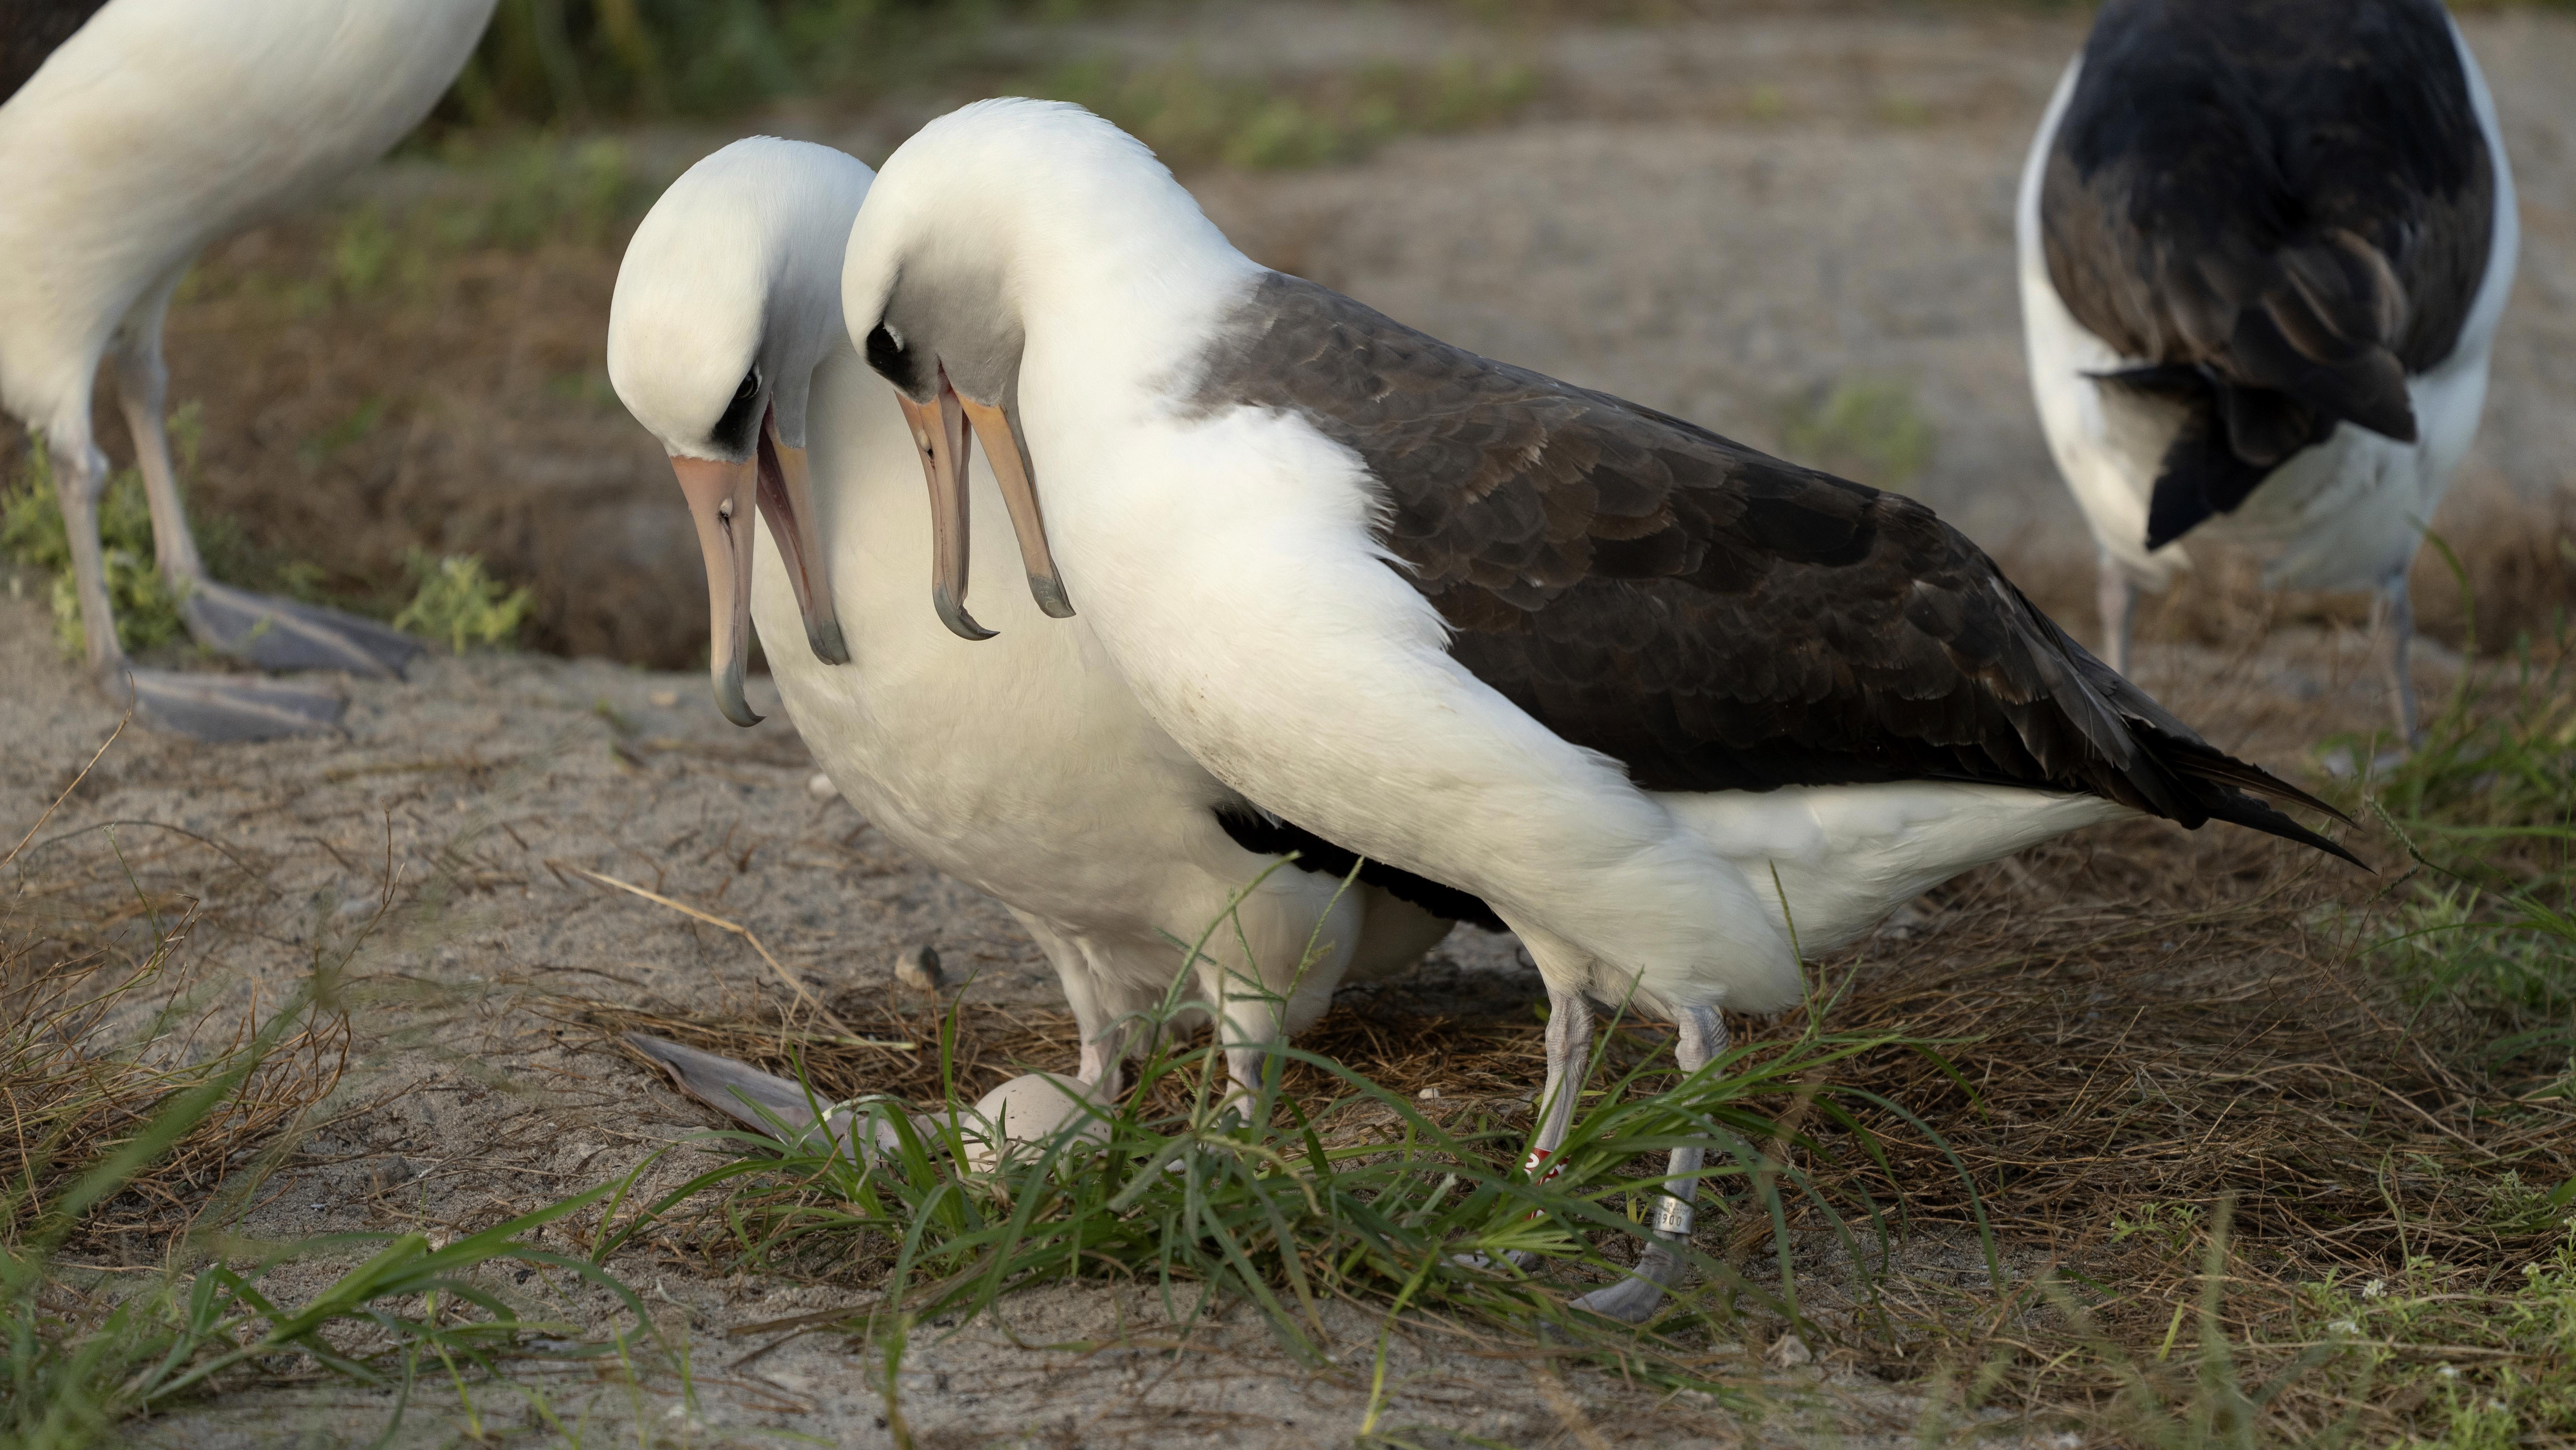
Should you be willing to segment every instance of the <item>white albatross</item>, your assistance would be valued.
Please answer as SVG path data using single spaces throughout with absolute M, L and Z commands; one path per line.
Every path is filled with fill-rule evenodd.
M 0 404 L 44 436 L 65 521 L 89 668 L 100 685 L 149 725 L 209 740 L 251 739 L 327 727 L 344 707 L 338 692 L 319 683 L 134 669 L 117 640 L 95 509 L 110 472 L 92 436 L 92 392 L 102 356 L 113 353 L 120 400 L 149 499 L 157 562 L 198 642 L 263 667 L 395 676 L 421 647 L 406 636 L 356 616 L 231 589 L 208 578 L 182 507 L 164 423 L 163 320 L 175 287 L 203 247 L 309 196 L 376 158 L 422 119 L 468 58 L 496 0 L 261 0 L 247 5 L 171 0 L 35 0 L 10 6 L 0 28 L 0 291 Z
M 1026 596 L 1005 597 L 990 614 L 1002 637 L 970 646 L 921 606 L 933 579 L 926 536 L 992 570 L 1011 561 L 1008 508 L 990 473 L 974 466 L 971 487 L 930 499 L 903 412 L 853 351 L 838 303 L 843 246 L 872 180 L 864 163 L 819 144 L 753 137 L 703 158 L 659 197 L 629 243 L 613 293 L 606 362 L 618 396 L 667 451 L 704 543 L 712 616 L 711 674 L 720 709 L 739 724 L 757 723 L 742 694 L 747 628 L 756 628 L 786 711 L 838 791 L 897 845 L 1005 904 L 1054 966 L 1080 1027 L 1080 1079 L 1117 1093 L 1124 1054 L 1144 1045 L 1132 1024 L 1173 986 L 1189 943 L 1243 900 L 1197 966 L 1201 1000 L 1222 1007 L 1230 1076 L 1257 1085 L 1261 1045 L 1313 1022 L 1343 979 L 1365 980 L 1409 967 L 1480 903 L 1380 867 L 1344 892 L 1339 857 L 1250 809 L 1151 722 L 1082 623 L 1055 624 Z M 801 1093 L 759 1073 L 728 1080 L 719 1059 L 657 1054 L 702 1097 L 731 1108 L 730 1080 L 755 1101 L 801 1103 Z M 1271 869 L 1282 851 L 1303 846 L 1305 870 Z M 963 436 L 934 441 L 968 459 Z
M 2017 211 L 2020 286 L 2034 395 L 2054 456 L 2097 541 L 2107 659 L 2125 674 L 2138 591 L 2166 589 L 2189 564 L 2186 537 L 2244 545 L 2264 559 L 2271 588 L 2371 589 L 2395 722 L 2408 745 L 2421 733 L 2408 657 L 2414 627 L 2407 571 L 2481 418 L 2492 342 L 2514 274 L 2518 233 L 2513 187 L 2492 97 L 2464 40 L 2436 0 L 2113 0 L 2059 84 L 2024 166 Z
M 1520 935 L 1549 987 L 1548 1071 L 1534 1157 L 1563 1141 L 1595 997 L 1672 1015 L 1683 1071 L 1698 1072 L 1726 1045 L 1720 1007 L 1775 1011 L 1803 989 L 1776 878 L 1804 949 L 1826 951 L 1943 878 L 2077 827 L 2137 815 L 2229 820 L 2345 854 L 2246 792 L 2323 806 L 2214 748 L 2067 638 L 1962 537 L 1916 503 L 1779 462 L 1674 418 L 1466 353 L 1240 255 L 1142 145 L 1074 106 L 1005 99 L 934 120 L 890 158 L 851 234 L 841 296 L 854 340 L 918 417 L 971 416 L 1030 476 L 1064 594 L 1153 719 L 1222 782 L 1323 840 L 1477 895 Z M 1637 1274 L 1583 1301 L 1605 1314 L 1642 1317 L 1679 1269 L 1702 1150 L 1675 1150 Z M 932 590 L 942 604 L 965 598 L 966 577 L 945 571 Z M 941 455 L 927 459 L 935 490 L 960 486 Z M 1072 630 L 1074 623 L 1032 620 L 1002 634 Z

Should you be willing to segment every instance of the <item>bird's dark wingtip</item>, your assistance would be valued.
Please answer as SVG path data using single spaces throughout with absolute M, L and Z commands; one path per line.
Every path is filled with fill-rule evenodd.
M 2341 859 L 2368 873 L 2376 875 L 2375 869 L 2342 845 L 2301 825 L 2289 816 L 2265 802 L 2242 792 L 2230 790 L 2219 793 L 2219 799 L 2212 802 L 2212 817 L 2289 840 Z M 2338 812 L 2321 806 L 2339 820 L 2351 823 Z

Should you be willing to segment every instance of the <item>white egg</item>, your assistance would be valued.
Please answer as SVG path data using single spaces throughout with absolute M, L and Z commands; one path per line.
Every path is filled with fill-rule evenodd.
M 1068 1133 L 1090 1142 L 1105 1142 L 1109 1134 L 1104 1115 L 1110 1109 L 1089 1086 L 1070 1076 L 1035 1072 L 1007 1081 L 984 1096 L 962 1120 L 965 1140 L 964 1162 L 971 1171 L 989 1172 L 1004 1155 L 1017 1157 L 1043 1148 L 1058 1135 Z

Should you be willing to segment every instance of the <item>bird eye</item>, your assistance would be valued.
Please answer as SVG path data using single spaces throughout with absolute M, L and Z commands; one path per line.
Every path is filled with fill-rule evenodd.
M 745 376 L 727 408 L 711 432 L 712 441 L 726 454 L 738 456 L 750 453 L 759 418 L 757 406 L 761 388 L 760 370 L 755 366 Z
M 911 355 L 904 339 L 885 322 L 881 321 L 867 336 L 864 352 L 869 366 L 900 389 L 919 395 L 923 382 L 920 365 Z

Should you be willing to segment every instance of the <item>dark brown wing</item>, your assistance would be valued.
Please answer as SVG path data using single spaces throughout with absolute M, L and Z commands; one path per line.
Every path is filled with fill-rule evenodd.
M 2049 154 L 2040 201 L 2042 240 L 2052 283 L 2078 321 L 2142 367 L 2108 382 L 2180 401 L 2189 418 L 2150 503 L 2149 547 L 2160 547 L 2213 513 L 2231 512 L 2277 465 L 2347 421 L 2403 441 L 2417 435 L 2405 382 L 2452 354 L 2489 262 L 2495 175 L 2448 24 L 2436 0 L 2114 0 L 2100 12 Z
M 1385 495 L 1387 545 L 1454 629 L 1454 657 L 1561 737 L 1621 760 L 1639 785 L 1662 790 L 1766 789 L 1789 785 L 1947 778 L 2096 794 L 2192 824 L 2255 810 L 2304 839 L 2316 839 L 2211 777 L 2224 757 L 2085 652 L 2023 598 L 1976 547 L 1918 503 L 1781 462 L 1679 420 L 1450 347 L 1313 283 L 1271 274 L 1218 336 L 1194 399 L 1203 411 L 1245 405 L 1293 410 L 1363 458 Z M 2231 782 L 2264 781 L 2281 799 L 2305 798 L 2252 768 L 2226 762 Z
M 0 104 L 5 104 L 43 64 L 46 59 L 84 25 L 94 13 L 103 8 L 107 0 L 0 0 Z

